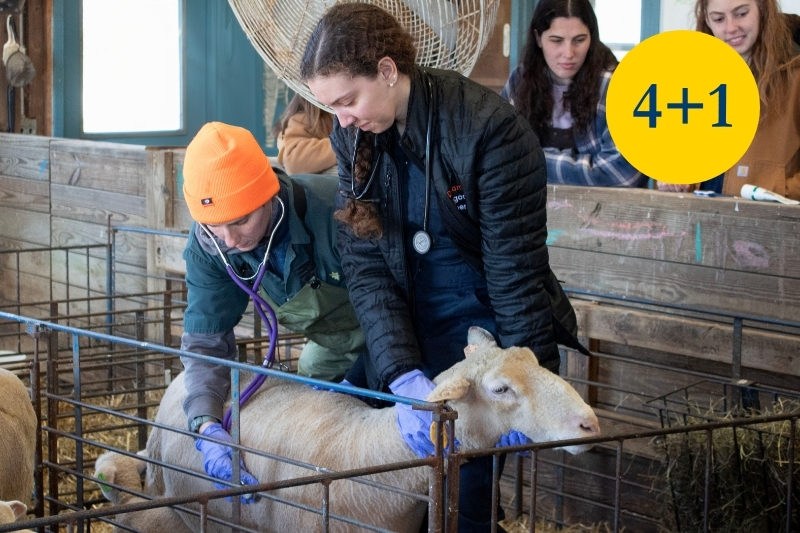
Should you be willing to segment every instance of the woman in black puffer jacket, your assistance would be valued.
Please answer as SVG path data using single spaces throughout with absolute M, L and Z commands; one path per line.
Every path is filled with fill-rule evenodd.
M 300 71 L 317 100 L 335 110 L 336 118 L 331 141 L 337 155 L 340 180 L 338 204 L 339 245 L 351 299 L 364 332 L 370 355 L 360 360 L 346 379 L 358 385 L 422 400 L 433 387 L 431 379 L 464 357 L 468 328 L 476 324 L 493 333 L 501 346 L 531 347 L 542 365 L 557 372 L 559 361 L 557 342 L 575 345 L 576 321 L 573 309 L 550 269 L 546 240 L 546 169 L 542 150 L 527 121 L 495 93 L 453 72 L 415 67 L 412 38 L 390 14 L 372 5 L 351 3 L 334 6 L 318 24 L 307 44 Z M 459 531 L 489 531 L 491 512 L 491 462 L 490 458 L 462 466 Z M 407 444 L 421 457 L 433 448 L 429 437 L 430 413 L 398 409 L 398 426 Z

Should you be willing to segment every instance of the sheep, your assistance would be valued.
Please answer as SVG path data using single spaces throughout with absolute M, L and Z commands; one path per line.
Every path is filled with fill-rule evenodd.
M 24 517 L 25 517 L 27 510 L 27 506 L 23 503 L 14 499 L 13 501 L 0 501 L 0 525 L 4 525 L 14 523 Z M 33 533 L 29 528 L 24 530 L 16 530 L 22 533 L 26 532 Z
M 147 466 L 146 461 L 114 452 L 106 452 L 96 459 L 94 477 L 136 492 L 142 492 L 142 481 L 141 477 Z M 148 533 L 192 533 L 172 508 L 164 507 L 116 515 L 115 521 L 132 529 Z M 147 501 L 143 498 L 122 490 L 104 484 L 100 484 L 101 491 L 106 499 L 117 505 Z M 130 530 L 114 526 L 113 533 L 123 533 Z
M 469 328 L 469 343 L 476 351 L 434 379 L 437 386 L 426 400 L 433 402 L 444 401 L 457 411 L 456 436 L 463 451 L 491 447 L 510 429 L 521 431 L 537 442 L 599 436 L 599 424 L 593 411 L 563 379 L 540 367 L 532 351 L 526 348 L 499 349 L 491 335 L 480 328 Z M 372 409 L 363 402 L 346 394 L 338 394 L 271 377 L 242 408 L 240 438 L 245 446 L 338 471 L 417 459 L 397 430 L 395 408 Z M 426 507 L 417 500 L 341 479 L 330 484 L 330 512 L 395 531 L 417 533 Z M 262 531 L 318 531 L 322 528 L 319 515 L 264 498 L 241 508 L 242 525 Z M 201 473 L 202 461 L 190 437 L 154 427 L 147 444 L 149 457 Z M 154 465 L 148 467 L 146 489 L 150 494 L 171 497 L 215 490 L 211 482 Z M 262 482 L 309 476 L 315 472 L 245 453 L 246 468 Z M 156 417 L 156 422 L 181 429 L 188 427 L 181 405 L 186 393 L 181 374 L 166 391 Z M 418 468 L 375 475 L 368 478 L 419 494 L 427 493 L 429 469 Z M 322 501 L 322 487 L 317 484 L 275 491 L 271 494 L 318 508 Z M 208 504 L 211 516 L 230 517 L 230 503 L 218 498 Z M 342 532 L 362 530 L 343 522 L 331 520 L 331 531 Z M 198 529 L 197 517 L 179 513 L 192 529 Z M 566 449 L 577 454 L 589 448 L 581 445 Z M 210 531 L 220 531 L 219 526 L 209 523 Z
M 17 500 L 26 504 L 30 504 L 34 480 L 33 476 L 35 457 L 36 432 L 38 428 L 37 418 L 31 402 L 30 394 L 18 377 L 8 370 L 0 369 L 0 425 L 3 429 L 0 433 L 0 500 L 10 501 Z

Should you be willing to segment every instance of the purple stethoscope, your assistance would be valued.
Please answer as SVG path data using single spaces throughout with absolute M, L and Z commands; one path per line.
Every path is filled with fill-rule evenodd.
M 281 214 L 270 235 L 263 260 L 254 274 L 246 279 L 236 273 L 217 243 L 217 239 L 204 223 L 200 225 L 215 246 L 231 279 L 246 293 L 252 298 L 254 307 L 266 328 L 269 339 L 269 348 L 262 366 L 270 369 L 273 363 L 277 344 L 278 323 L 274 310 L 257 292 L 266 270 L 266 264 L 268 260 L 274 236 L 285 216 L 285 206 L 279 197 L 275 196 L 281 206 Z M 240 396 L 239 406 L 242 406 L 258 389 L 263 383 L 267 376 L 259 373 L 247 386 Z M 222 423 L 225 430 L 230 432 L 232 410 L 229 406 L 224 416 Z M 247 282 L 254 279 L 252 287 L 248 286 Z

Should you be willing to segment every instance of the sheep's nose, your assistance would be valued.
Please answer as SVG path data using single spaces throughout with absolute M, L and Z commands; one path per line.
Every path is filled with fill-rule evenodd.
M 590 416 L 584 417 L 579 423 L 579 427 L 586 437 L 594 437 L 600 435 L 600 429 L 599 422 L 595 414 L 592 412 Z

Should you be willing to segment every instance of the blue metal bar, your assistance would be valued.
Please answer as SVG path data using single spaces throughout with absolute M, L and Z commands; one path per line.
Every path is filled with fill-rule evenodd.
M 190 234 L 185 233 L 170 231 L 153 229 L 131 226 L 112 226 L 112 231 L 116 232 L 123 231 L 128 232 L 148 234 L 170 236 L 188 238 Z
M 238 369 L 233 368 L 231 371 L 231 407 L 232 414 L 231 429 L 231 436 L 235 444 L 240 445 L 240 373 Z M 241 450 L 237 447 L 232 447 L 232 467 L 233 465 L 232 480 L 233 484 L 237 486 L 241 485 Z M 232 498 L 231 520 L 237 524 L 241 524 L 241 502 L 240 498 Z
M 221 365 L 256 374 L 260 374 L 329 390 L 415 406 L 419 409 L 436 411 L 442 408 L 439 404 L 340 384 L 309 378 L 239 362 L 223 360 L 218 358 L 167 347 L 163 345 L 118 337 L 31 318 L 0 311 L 0 318 L 30 324 L 34 326 L 43 326 L 51 330 L 73 334 L 114 344 L 118 344 L 183 357 L 193 358 L 217 365 Z
M 76 333 L 72 337 L 73 361 L 73 394 L 76 402 L 80 401 L 82 395 L 81 390 L 80 351 L 80 335 Z M 75 427 L 75 435 L 80 438 L 75 440 L 76 460 L 76 470 L 83 475 L 83 442 L 80 440 L 83 436 L 83 428 L 82 409 L 80 405 L 76 403 L 74 407 Z M 82 509 L 84 506 L 84 496 L 83 476 L 76 476 L 76 505 Z M 77 521 L 77 527 L 78 531 L 84 531 L 83 522 L 82 518 Z

